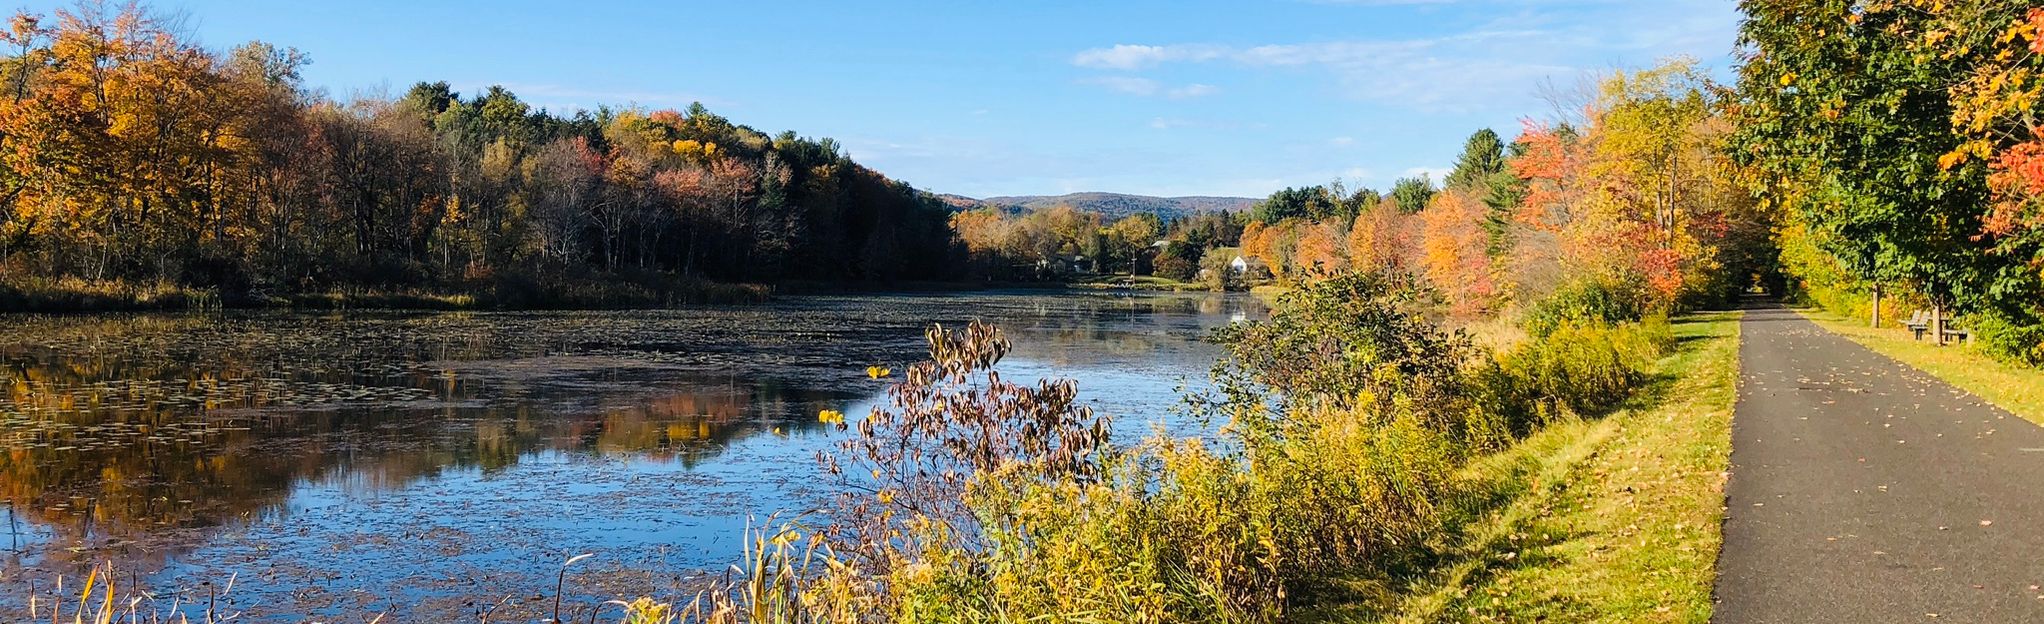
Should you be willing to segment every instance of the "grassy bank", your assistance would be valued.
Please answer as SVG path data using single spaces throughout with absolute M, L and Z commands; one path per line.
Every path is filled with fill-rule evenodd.
M 1819 309 L 1799 309 L 1800 313 L 1824 328 L 1854 341 L 1870 349 L 1918 369 L 1974 394 L 1999 407 L 2033 422 L 2044 424 L 2044 371 L 1996 359 L 1975 346 L 1959 344 L 1938 347 L 1928 340 L 1917 341 L 1907 329 L 1867 327 L 1864 322 Z
M 1176 292 L 1197 291 L 1207 291 L 1211 289 L 1206 285 L 1196 282 L 1191 282 L 1156 276 L 1119 274 L 1089 276 L 1076 279 L 1070 284 L 1075 287 Z
M 1496 498 L 1479 501 L 1479 514 L 1443 550 L 1445 557 L 1435 569 L 1400 586 L 1379 580 L 1351 579 L 1350 586 L 1358 595 L 1376 597 L 1302 613 L 1301 622 L 1708 622 L 1715 557 L 1721 542 L 1722 486 L 1729 453 L 1729 431 L 1738 369 L 1736 313 L 1694 315 L 1673 324 L 1681 348 L 1659 362 L 1656 379 L 1615 413 L 1601 419 L 1568 421 L 1548 427 L 1507 451 L 1474 462 L 1464 473 Z
M 1289 286 L 1274 284 L 1266 284 L 1252 287 L 1249 291 L 1251 295 L 1265 302 L 1266 304 L 1275 305 L 1280 297 L 1285 293 L 1291 290 Z
M 170 285 L 104 281 L 23 279 L 0 280 L 0 312 L 50 312 L 213 309 L 223 306 L 217 291 Z

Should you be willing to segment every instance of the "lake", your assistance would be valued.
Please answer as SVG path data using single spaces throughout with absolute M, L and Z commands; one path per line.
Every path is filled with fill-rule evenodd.
M 661 311 L 482 313 L 350 312 L 0 317 L 0 487 L 8 515 L 0 561 L 0 610 L 13 613 L 65 575 L 69 597 L 87 568 L 110 561 L 122 581 L 207 602 L 250 619 L 345 618 L 388 611 L 402 621 L 468 619 L 489 611 L 501 621 L 531 620 L 548 609 L 563 560 L 591 552 L 570 570 L 567 602 L 580 609 L 623 595 L 687 596 L 736 561 L 746 524 L 818 507 L 834 490 L 815 462 L 842 434 L 816 421 L 821 409 L 864 415 L 886 387 L 864 369 L 921 360 L 924 327 L 981 318 L 1002 326 L 1016 347 L 999 368 L 1008 378 L 1073 377 L 1087 405 L 1114 417 L 1117 440 L 1127 442 L 1159 429 L 1196 436 L 1200 426 L 1175 412 L 1185 387 L 1200 388 L 1220 351 L 1201 340 L 1212 327 L 1266 314 L 1259 301 L 1240 295 L 1017 292 L 793 298 L 757 306 Z

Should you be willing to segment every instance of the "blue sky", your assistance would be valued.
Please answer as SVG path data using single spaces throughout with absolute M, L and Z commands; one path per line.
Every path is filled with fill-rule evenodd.
M 1539 91 L 1543 81 L 1572 86 L 1583 76 L 1685 54 L 1724 74 L 1739 18 L 1733 0 L 1343 0 L 1080 2 L 561 2 L 557 0 L 293 2 L 164 0 L 150 6 L 185 14 L 189 29 L 210 47 L 225 48 L 253 38 L 300 48 L 314 59 L 304 77 L 338 97 L 401 91 L 416 80 L 447 80 L 466 93 L 497 83 L 556 111 L 619 102 L 664 109 L 699 100 L 720 114 L 764 131 L 835 137 L 860 161 L 923 189 L 977 196 L 1105 191 L 1163 195 L 1263 195 L 1282 186 L 1322 183 L 1338 177 L 1380 189 L 1409 172 L 1445 168 L 1471 130 L 1488 126 L 1510 138 L 1523 117 L 1551 114 Z M 36 2 L 26 8 L 43 12 L 69 3 Z

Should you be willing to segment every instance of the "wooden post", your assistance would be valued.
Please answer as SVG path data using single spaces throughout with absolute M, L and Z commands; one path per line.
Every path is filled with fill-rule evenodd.
M 1882 309 L 1882 287 L 1878 282 L 1873 286 L 1872 299 L 1872 305 L 1870 317 L 1870 326 L 1876 328 L 1881 327 Z
M 1932 317 L 1929 323 L 1930 331 L 1934 338 L 1934 345 L 1941 346 L 1945 345 L 1944 336 L 1944 316 L 1942 303 L 1933 298 Z

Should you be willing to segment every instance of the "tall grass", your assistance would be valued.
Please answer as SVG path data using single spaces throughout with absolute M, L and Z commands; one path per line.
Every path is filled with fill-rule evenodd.
M 223 305 L 218 291 L 163 283 L 145 283 L 122 281 L 94 281 L 68 277 L 55 279 L 10 277 L 0 280 L 0 312 L 64 312 L 90 310 L 179 310 L 216 309 Z
M 26 621 L 80 624 L 220 624 L 238 619 L 240 614 L 219 610 L 217 603 L 218 594 L 209 593 L 203 602 L 180 592 L 161 595 L 118 584 L 118 575 L 112 566 L 104 564 L 91 569 L 76 590 L 75 598 L 64 589 L 64 579 L 60 576 L 47 597 L 31 590 L 27 603 Z M 230 594 L 235 581 L 230 578 L 223 589 Z

